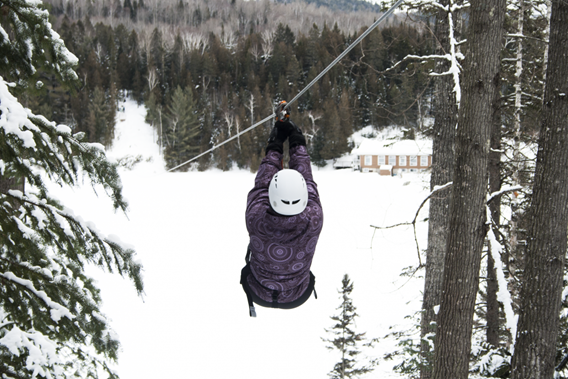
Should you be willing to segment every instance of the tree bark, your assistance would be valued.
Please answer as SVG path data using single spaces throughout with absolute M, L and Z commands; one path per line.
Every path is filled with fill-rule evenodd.
M 436 313 L 433 308 L 440 304 L 444 262 L 447 241 L 450 197 L 451 191 L 442 191 L 430 199 L 428 231 L 428 245 L 427 249 L 421 323 L 421 336 L 423 341 L 426 335 L 435 332 Z M 454 154 L 455 134 L 457 122 L 457 107 L 455 95 L 453 91 L 454 84 L 452 75 L 444 75 L 435 78 L 436 95 L 434 100 L 435 118 L 434 126 L 432 168 L 430 188 L 451 182 L 454 169 Z M 450 51 L 448 13 L 440 9 L 436 18 L 436 37 L 439 42 L 438 50 L 441 55 Z M 421 379 L 430 379 L 432 372 L 431 356 L 434 348 L 427 342 L 421 342 L 421 353 L 423 361 L 421 368 Z M 445 60 L 437 63 L 436 71 L 440 73 L 447 72 L 451 63 Z M 450 0 L 441 0 L 442 5 L 448 5 Z
M 0 193 L 6 194 L 9 190 L 18 190 L 22 192 L 24 192 L 24 181 L 20 179 L 12 177 L 10 178 L 5 178 L 1 176 L 0 177 Z
M 532 200 L 529 210 L 528 241 L 525 257 L 525 268 L 521 290 L 521 303 L 515 351 L 512 361 L 512 379 L 551 379 L 554 375 L 556 348 L 561 300 L 564 263 L 567 245 L 568 211 L 568 80 L 568 4 L 563 0 L 553 0 L 550 25 L 549 58 L 547 69 L 547 77 L 535 177 Z
M 488 168 L 489 172 L 489 189 L 490 193 L 498 192 L 501 188 L 501 129 L 502 125 L 501 118 L 501 95 L 500 91 L 496 91 L 493 105 L 492 126 L 490 141 L 489 164 Z M 486 315 L 487 330 L 486 331 L 486 338 L 488 343 L 495 347 L 499 346 L 499 312 L 500 308 L 497 295 L 499 287 L 495 269 L 495 262 L 491 253 L 491 246 L 488 244 L 489 250 L 487 257 L 487 293 L 486 300 L 487 304 Z M 501 197 L 499 196 L 491 201 L 489 205 L 491 217 L 493 222 L 496 236 L 500 222 L 500 217 Z
M 498 347 L 500 342 L 499 335 L 499 303 L 497 298 L 498 288 L 499 290 L 495 267 L 495 262 L 493 258 L 490 244 L 489 246 L 489 251 L 487 255 L 487 292 L 486 300 L 487 304 L 486 313 L 486 342 L 494 347 Z
M 473 315 L 479 282 L 479 272 L 482 248 L 486 233 L 485 205 L 487 184 L 488 158 L 493 109 L 492 105 L 499 80 L 500 51 L 502 43 L 505 0 L 482 1 L 482 0 L 471 1 L 468 37 L 468 49 L 464 66 L 464 76 L 456 142 L 456 158 L 450 210 L 450 224 L 444 270 L 443 288 L 437 328 L 433 375 L 433 379 L 464 379 L 468 377 Z

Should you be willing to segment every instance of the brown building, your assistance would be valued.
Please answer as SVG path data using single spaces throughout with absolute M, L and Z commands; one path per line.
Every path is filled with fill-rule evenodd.
M 432 161 L 432 142 L 429 140 L 401 140 L 397 141 L 387 140 L 365 140 L 351 153 L 359 156 L 360 168 L 362 172 L 377 172 L 381 175 L 396 175 L 407 172 L 419 172 L 424 171 L 431 167 Z

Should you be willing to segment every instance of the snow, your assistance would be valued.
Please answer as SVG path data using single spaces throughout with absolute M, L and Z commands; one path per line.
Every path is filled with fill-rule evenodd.
M 0 272 L 0 276 L 9 281 L 14 282 L 24 287 L 27 287 L 29 291 L 33 293 L 37 297 L 43 301 L 50 309 L 50 313 L 51 317 L 55 322 L 59 322 L 62 317 L 66 317 L 71 320 L 76 317 L 65 307 L 58 303 L 51 300 L 47 294 L 43 291 L 37 290 L 33 285 L 32 281 L 25 279 L 20 278 L 11 272 L 6 272 L 4 273 Z
M 25 332 L 15 326 L 4 335 L 0 340 L 0 345 L 6 346 L 12 354 L 19 356 L 20 350 L 27 350 L 29 354 L 26 360 L 26 367 L 33 372 L 32 378 L 36 378 L 38 374 L 43 377 L 47 377 L 43 367 L 57 363 L 61 363 L 56 350 L 56 344 L 41 334 L 36 332 Z
M 25 109 L 11 93 L 8 88 L 10 86 L 0 75 L 0 128 L 4 129 L 6 133 L 16 135 L 22 142 L 25 147 L 36 147 L 35 142 L 33 138 L 33 134 L 29 129 L 37 130 L 37 128 L 28 118 L 31 114 L 30 109 Z
M 389 140 L 383 140 L 369 139 L 361 142 L 358 148 L 355 148 L 352 152 L 352 154 L 359 155 L 432 155 L 432 140 L 401 140 L 397 141 Z
M 122 379 L 169 378 L 214 378 L 245 377 L 253 379 L 325 378 L 340 357 L 337 352 L 327 350 L 322 340 L 340 301 L 338 292 L 343 274 L 348 273 L 354 283 L 353 300 L 359 315 L 355 329 L 370 338 L 385 336 L 395 324 L 408 329 L 414 321 L 404 318 L 420 310 L 422 279 L 417 275 L 411 279 L 399 276 L 403 268 L 419 265 L 412 226 L 375 230 L 370 225 L 388 226 L 412 220 L 419 206 L 429 193 L 429 177 L 425 174 L 409 174 L 402 177 L 387 177 L 348 170 L 318 169 L 314 166 L 314 177 L 320 192 L 325 218 L 312 269 L 316 277 L 317 300 L 312 297 L 301 307 L 291 310 L 279 310 L 257 307 L 258 318 L 249 318 L 246 297 L 239 283 L 248 240 L 244 219 L 247 194 L 254 184 L 254 174 L 246 170 L 221 171 L 217 170 L 166 173 L 153 131 L 144 121 L 145 109 L 128 100 L 119 114 L 114 145 L 107 154 L 113 159 L 141 156 L 140 162 L 131 170 L 123 169 L 121 173 L 125 196 L 129 203 L 129 214 L 114 213 L 111 200 L 103 196 L 97 197 L 87 183 L 80 189 L 63 189 L 54 184 L 50 190 L 85 220 L 91 220 L 102 233 L 132 245 L 144 267 L 145 292 L 143 299 L 137 296 L 134 287 L 127 279 L 89 267 L 88 273 L 98 281 L 104 303 L 101 312 L 107 318 L 122 344 L 122 351 L 115 369 Z M 369 378 L 402 378 L 391 369 L 398 361 L 382 361 Z M 363 352 L 367 357 L 378 358 L 394 350 L 395 340 L 381 340 L 375 348 Z M 416 226 L 421 249 L 426 247 L 427 224 L 420 221 Z M 427 206 L 420 211 L 427 215 Z
M 496 264 L 496 273 L 498 284 L 498 288 L 497 297 L 499 302 L 503 303 L 507 329 L 510 331 L 512 338 L 510 349 L 511 356 L 513 355 L 514 351 L 515 340 L 517 335 L 517 327 L 518 315 L 515 314 L 513 310 L 513 301 L 510 293 L 508 289 L 508 283 L 505 277 L 503 265 L 501 257 L 502 247 L 497 241 L 492 228 L 488 227 L 488 237 L 491 248 L 491 253 Z M 487 217 L 490 218 L 490 212 L 488 207 L 487 210 Z

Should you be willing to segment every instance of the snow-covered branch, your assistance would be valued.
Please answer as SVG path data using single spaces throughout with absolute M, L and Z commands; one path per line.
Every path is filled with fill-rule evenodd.
M 19 218 L 12 217 L 12 221 L 17 224 L 17 229 L 21 234 L 21 237 L 31 240 L 36 239 L 47 241 L 53 237 L 53 232 L 57 234 L 58 244 L 71 247 L 76 240 L 90 252 L 86 258 L 94 263 L 103 259 L 110 273 L 116 269 L 122 275 L 126 274 L 133 279 L 142 267 L 132 260 L 133 252 L 128 247 L 124 247 L 117 241 L 102 235 L 93 224 L 85 222 L 81 218 L 74 215 L 70 209 L 62 210 L 52 205 L 43 202 L 32 194 L 27 195 L 15 190 L 11 190 L 5 195 L 23 204 L 20 210 L 21 214 Z M 35 221 L 40 227 L 36 228 L 24 224 L 22 220 Z M 142 289 L 141 283 L 135 283 L 139 293 Z M 19 240 L 20 236 L 14 236 L 13 240 Z M 62 236 L 67 236 L 63 240 Z
M 490 194 L 486 202 L 487 204 L 497 197 L 500 196 L 505 193 L 514 191 L 518 191 L 523 190 L 523 187 L 519 185 L 515 186 L 510 186 L 504 187 L 500 190 Z
M 11 272 L 6 272 L 4 273 L 0 272 L 0 277 L 2 277 L 25 288 L 34 295 L 45 303 L 48 308 L 50 308 L 50 313 L 51 317 L 56 323 L 59 322 L 62 317 L 66 317 L 71 320 L 75 317 L 67 308 L 58 303 L 51 300 L 44 291 L 37 290 L 31 281 L 17 277 L 16 275 Z

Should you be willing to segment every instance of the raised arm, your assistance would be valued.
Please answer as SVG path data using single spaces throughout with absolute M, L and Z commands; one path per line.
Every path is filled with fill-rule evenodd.
M 300 172 L 308 183 L 314 183 L 313 178 L 311 166 L 311 161 L 309 156 L 305 145 L 301 145 L 290 148 L 290 156 L 289 167 Z
M 290 156 L 289 167 L 301 173 L 306 181 L 308 188 L 308 193 L 309 199 L 321 205 L 316 183 L 314 181 L 311 166 L 311 161 L 307 151 L 306 141 L 300 128 L 291 122 L 289 123 L 293 125 L 292 131 L 289 137 L 290 151 Z
M 258 171 L 255 180 L 255 189 L 260 188 L 264 188 L 268 189 L 270 182 L 272 178 L 282 167 L 282 161 L 283 155 L 281 151 L 273 150 L 268 150 L 265 157 L 262 160 Z
M 313 177 L 311 167 L 311 161 L 307 151 L 305 138 L 300 128 L 293 123 L 289 122 L 291 126 L 291 132 L 289 137 L 290 155 L 289 167 L 300 172 L 308 183 L 313 182 Z
M 247 212 L 251 211 L 251 205 L 255 204 L 261 208 L 269 207 L 268 192 L 269 185 L 273 177 L 278 171 L 282 169 L 283 147 L 284 141 L 289 137 L 289 130 L 282 127 L 281 123 L 277 122 L 274 127 L 269 137 L 266 149 L 266 155 L 262 160 L 257 174 L 255 180 L 255 187 L 249 192 L 247 200 Z M 257 211 L 261 211 L 259 208 Z

